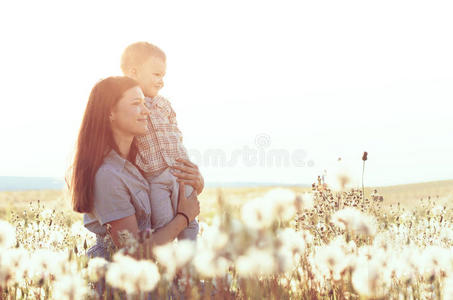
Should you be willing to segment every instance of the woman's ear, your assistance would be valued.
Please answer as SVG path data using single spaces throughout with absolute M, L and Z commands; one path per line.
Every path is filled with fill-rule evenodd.
M 110 122 L 114 121 L 115 119 L 114 113 L 112 112 L 110 112 L 109 117 Z

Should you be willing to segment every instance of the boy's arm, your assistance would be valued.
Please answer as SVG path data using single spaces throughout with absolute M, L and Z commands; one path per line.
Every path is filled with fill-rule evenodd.
M 197 194 L 200 194 L 204 188 L 204 179 L 199 170 L 198 166 L 187 160 L 182 158 L 178 158 L 175 160 L 184 164 L 184 166 L 180 166 L 176 165 L 172 166 L 172 174 L 178 178 L 177 180 L 179 183 L 184 182 L 184 183 L 192 186 L 197 192 Z M 178 172 L 174 170 L 180 171 Z
M 198 195 L 201 193 L 204 188 L 204 179 L 199 171 L 198 166 L 187 160 L 183 158 L 178 158 L 175 160 L 184 164 L 184 166 L 176 166 L 176 165 L 172 167 L 173 172 L 172 173 L 178 178 L 178 182 L 184 182 L 184 183 L 192 186 L 196 191 Z M 176 114 L 173 109 L 170 102 L 167 99 L 163 98 L 165 102 L 165 106 L 169 113 L 169 118 L 170 122 L 177 125 Z M 176 168 L 179 172 L 174 172 Z
M 176 118 L 176 114 L 171 105 L 170 101 L 163 97 L 161 97 L 161 104 L 160 104 L 162 108 L 167 111 L 168 115 L 168 118 L 171 124 L 172 123 L 177 124 Z

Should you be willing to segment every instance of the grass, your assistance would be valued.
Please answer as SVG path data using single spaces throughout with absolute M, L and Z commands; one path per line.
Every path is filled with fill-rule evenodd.
M 400 203 L 403 207 L 410 208 L 419 204 L 420 199 L 426 200 L 430 197 L 437 199 L 439 204 L 449 205 L 453 204 L 453 180 L 446 180 L 411 184 L 365 188 L 365 195 L 369 196 L 373 190 L 377 189 L 378 193 L 384 197 L 383 205 L 388 206 Z M 71 220 L 82 220 L 82 215 L 72 211 L 69 198 L 67 191 L 59 190 L 39 190 L 37 191 L 18 191 L 0 192 L 0 219 L 7 219 L 12 211 L 19 214 L 29 207 L 30 202 L 42 201 L 46 208 L 62 210 Z M 198 220 L 209 223 L 213 216 L 217 215 L 217 198 L 220 192 L 228 202 L 229 205 L 238 212 L 244 201 L 262 196 L 276 186 L 269 186 L 267 187 L 244 187 L 206 188 L 199 197 L 201 208 L 201 213 Z M 311 191 L 310 187 L 288 187 L 296 193 L 302 193 Z
M 370 187 L 365 189 L 365 200 L 362 199 L 362 189 L 334 192 L 320 187 L 318 191 L 298 198 L 294 195 L 311 191 L 311 188 L 291 187 L 295 193 L 273 187 L 207 188 L 199 197 L 201 204 L 200 222 L 208 223 L 200 233 L 198 243 L 172 243 L 156 249 L 152 258 L 148 249 L 131 240 L 125 253 L 133 254 L 137 260 L 119 254 L 113 262 L 89 259 L 82 253 L 96 242 L 80 223 L 82 215 L 71 210 L 68 194 L 64 191 L 40 191 L 0 192 L 0 216 L 11 223 L 0 222 L 0 244 L 11 245 L 0 249 L 0 274 L 6 274 L 0 282 L 0 299 L 98 299 L 112 294 L 117 298 L 141 299 L 151 289 L 156 298 L 166 298 L 169 294 L 183 293 L 187 299 L 209 299 L 212 292 L 222 299 L 374 299 L 382 298 L 403 299 L 436 299 L 453 294 L 453 251 L 453 208 L 453 180 L 387 187 Z M 95 296 L 94 290 L 87 291 L 87 282 L 94 283 L 106 277 L 109 287 L 102 297 Z M 17 240 L 10 240 L 15 230 Z M 379 195 L 372 195 L 375 188 Z

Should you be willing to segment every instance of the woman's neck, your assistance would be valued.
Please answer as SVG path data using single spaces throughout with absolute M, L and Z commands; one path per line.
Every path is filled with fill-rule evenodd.
M 125 134 L 121 132 L 113 130 L 113 137 L 115 142 L 118 147 L 119 153 L 120 151 L 119 155 L 125 159 L 128 159 L 132 143 L 134 136 L 132 135 Z

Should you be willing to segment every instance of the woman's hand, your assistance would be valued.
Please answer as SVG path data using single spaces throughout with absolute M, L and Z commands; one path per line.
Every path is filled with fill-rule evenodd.
M 195 218 L 200 212 L 200 205 L 195 191 L 187 198 L 185 195 L 185 191 L 184 182 L 180 182 L 179 187 L 179 191 L 178 210 L 176 211 L 184 213 L 189 218 L 189 222 L 192 222 Z
M 175 160 L 184 164 L 184 166 L 176 166 L 176 165 L 172 167 L 172 172 L 177 178 L 177 180 L 180 184 L 183 183 L 190 185 L 197 191 L 197 194 L 200 194 L 204 188 L 204 180 L 198 169 L 197 165 L 196 165 L 189 161 L 181 158 Z M 175 171 L 179 170 L 180 172 Z
M 187 221 L 182 215 L 176 215 L 171 222 L 159 228 L 152 233 L 150 240 L 151 247 L 158 245 L 163 245 L 168 243 L 174 240 L 187 226 L 186 221 Z M 184 213 L 189 219 L 189 223 L 194 220 L 196 216 L 200 213 L 200 205 L 195 191 L 188 197 L 185 196 L 185 187 L 183 181 L 179 186 L 178 212 Z

